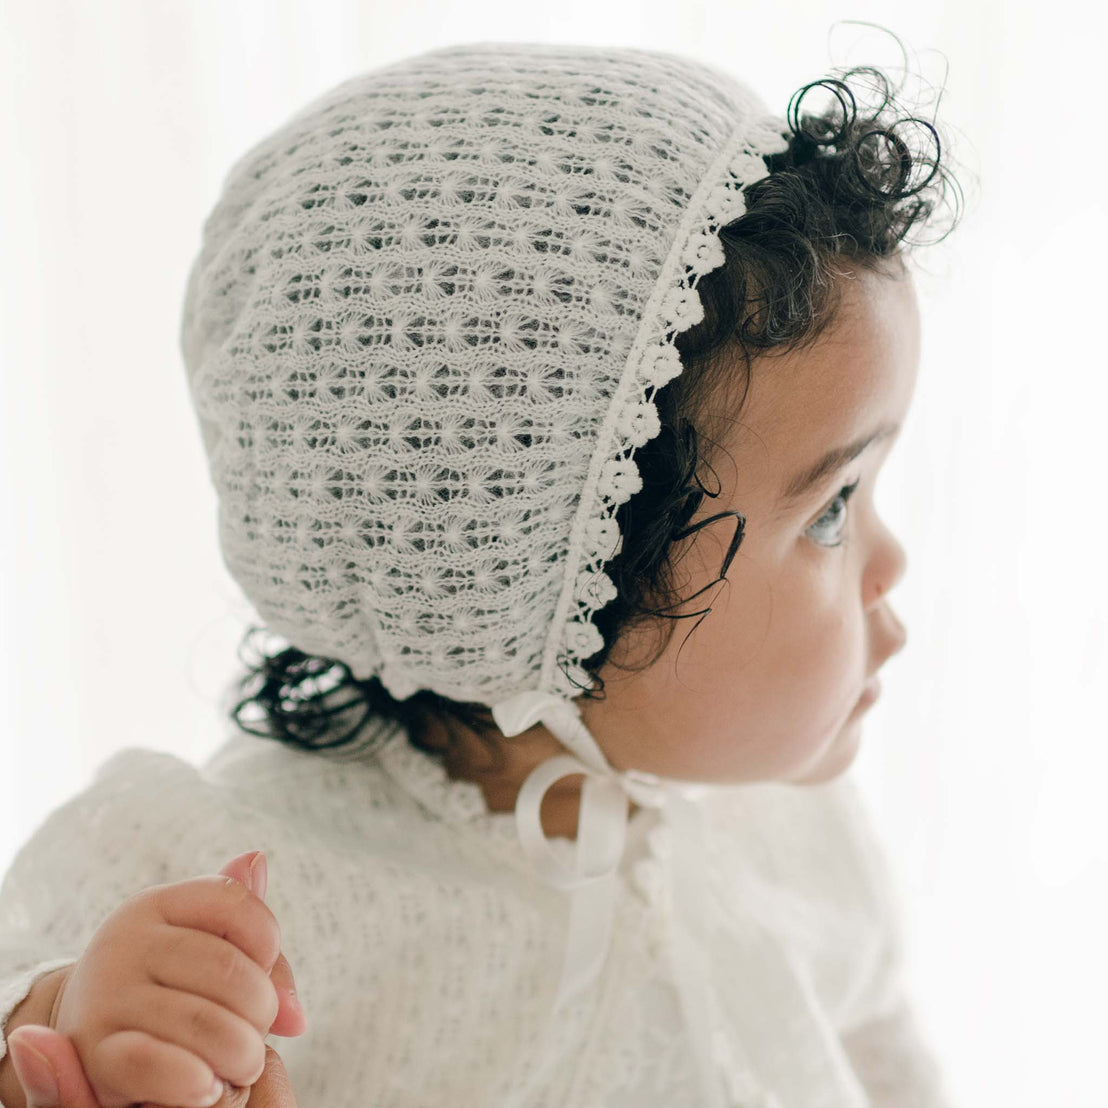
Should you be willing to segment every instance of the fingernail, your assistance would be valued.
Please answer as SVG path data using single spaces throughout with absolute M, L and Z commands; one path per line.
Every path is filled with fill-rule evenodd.
M 256 894 L 261 900 L 265 897 L 267 886 L 267 866 L 264 852 L 259 851 L 250 866 L 251 882 Z
M 218 1103 L 223 1098 L 224 1092 L 224 1083 L 222 1079 L 217 1076 L 213 1079 L 213 1085 L 208 1095 L 201 1103 L 201 1108 L 207 1108 Z
M 59 1100 L 58 1086 L 52 1069 L 46 1058 L 21 1038 L 16 1043 L 9 1037 L 9 1049 L 17 1075 L 26 1092 L 35 1098 L 33 1103 L 44 1107 L 57 1105 Z

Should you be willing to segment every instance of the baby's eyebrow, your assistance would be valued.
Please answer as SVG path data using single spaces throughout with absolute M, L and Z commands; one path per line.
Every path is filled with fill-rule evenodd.
M 846 445 L 829 450 L 817 463 L 795 475 L 784 486 L 779 498 L 781 505 L 787 505 L 796 501 L 826 477 L 857 457 L 872 443 L 897 433 L 901 427 L 899 422 L 887 423 L 882 424 L 870 434 Z

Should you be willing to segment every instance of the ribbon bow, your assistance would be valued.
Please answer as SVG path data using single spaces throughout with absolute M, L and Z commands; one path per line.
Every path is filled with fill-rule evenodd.
M 512 737 L 541 722 L 572 754 L 554 756 L 536 767 L 522 784 L 515 807 L 516 826 L 522 848 L 543 881 L 571 895 L 569 926 L 561 977 L 552 1015 L 600 974 L 610 945 L 619 867 L 625 848 L 629 798 L 642 806 L 659 808 L 673 836 L 671 889 L 677 985 L 701 1083 L 704 1108 L 723 1108 L 725 1101 L 710 1050 L 713 1041 L 712 998 L 708 983 L 706 920 L 707 892 L 704 858 L 706 843 L 702 809 L 695 799 L 704 787 L 630 770 L 618 773 L 608 762 L 571 699 L 531 689 L 490 706 L 495 721 L 505 736 Z M 573 774 L 584 774 L 573 869 L 567 869 L 553 852 L 540 823 L 542 797 L 556 781 Z

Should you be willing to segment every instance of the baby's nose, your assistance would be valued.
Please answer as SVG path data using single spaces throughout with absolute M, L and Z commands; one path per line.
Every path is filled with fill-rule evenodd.
M 874 626 L 874 648 L 881 660 L 879 666 L 904 648 L 907 642 L 907 629 L 887 601 L 883 601 L 873 612 Z

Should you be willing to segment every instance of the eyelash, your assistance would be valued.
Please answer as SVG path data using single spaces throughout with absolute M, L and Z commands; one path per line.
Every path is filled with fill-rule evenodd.
M 851 484 L 843 487 L 832 501 L 828 504 L 823 513 L 810 527 L 809 532 L 825 519 L 836 505 L 841 501 L 844 509 L 852 496 L 860 484 L 861 478 Z M 821 542 L 814 540 L 817 544 L 826 548 L 835 548 L 843 545 L 844 541 L 841 537 L 838 542 L 830 543 Z M 844 527 L 846 521 L 844 518 Z

